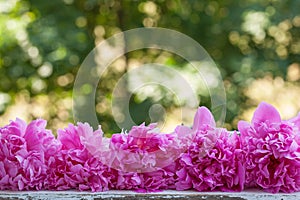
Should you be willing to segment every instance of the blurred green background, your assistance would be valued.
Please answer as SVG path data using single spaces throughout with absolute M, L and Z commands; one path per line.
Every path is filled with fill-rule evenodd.
M 300 107 L 300 10 L 300 1 L 286 0 L 278 0 L 266 1 L 252 0 L 236 1 L 232 0 L 204 1 L 188 0 L 184 1 L 174 0 L 143 1 L 115 0 L 53 0 L 49 1 L 27 0 L 0 0 L 0 125 L 8 124 L 9 120 L 18 117 L 27 121 L 40 117 L 48 120 L 48 128 L 54 130 L 65 127 L 69 122 L 73 122 L 72 109 L 72 91 L 75 77 L 80 65 L 89 52 L 100 42 L 116 33 L 139 27 L 163 27 L 182 32 L 199 42 L 207 51 L 215 61 L 221 72 L 227 95 L 227 112 L 225 126 L 230 129 L 236 129 L 237 122 L 241 119 L 250 120 L 255 107 L 263 100 L 276 106 L 282 115 L 286 119 L 296 115 Z M 111 93 L 118 79 L 128 70 L 143 64 L 153 62 L 161 63 L 181 70 L 183 73 L 189 69 L 181 58 L 168 52 L 147 49 L 129 53 L 113 63 L 110 69 L 100 81 L 95 101 L 96 111 L 105 133 L 111 133 L 121 131 L 116 125 L 111 113 Z M 173 102 L 172 97 L 156 99 L 141 93 L 136 93 L 131 99 L 130 106 L 132 115 L 136 123 L 149 122 L 148 110 L 151 105 L 158 102 L 165 106 L 169 117 L 165 129 L 169 130 L 182 122 L 176 120 L 176 113 L 180 106 Z M 208 93 L 199 91 L 200 104 L 210 107 L 210 98 Z

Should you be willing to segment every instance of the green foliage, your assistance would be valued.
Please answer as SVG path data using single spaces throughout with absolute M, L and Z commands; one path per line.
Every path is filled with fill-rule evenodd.
M 267 73 L 285 78 L 288 66 L 294 63 L 300 63 L 300 17 L 299 13 L 300 1 L 282 0 L 258 1 L 254 0 L 236 1 L 231 0 L 203 1 L 189 0 L 185 1 L 173 0 L 142 1 L 120 0 L 53 0 L 49 1 L 27 0 L 14 0 L 10 1 L 1 0 L 0 7 L 0 111 L 4 117 L 9 106 L 16 104 L 19 96 L 25 94 L 29 98 L 25 101 L 33 106 L 36 99 L 44 95 L 50 99 L 45 108 L 49 109 L 43 117 L 50 120 L 50 126 L 56 127 L 57 121 L 72 122 L 71 106 L 66 111 L 61 109 L 62 103 L 58 99 L 70 99 L 72 95 L 72 89 L 75 77 L 80 64 L 88 53 L 101 41 L 118 32 L 140 27 L 163 27 L 179 31 L 191 37 L 200 43 L 208 52 L 216 62 L 222 74 L 226 89 L 228 103 L 226 121 L 228 126 L 236 127 L 236 121 L 243 110 L 252 106 L 256 102 L 250 102 L 244 91 L 255 79 L 264 77 Z M 121 68 L 112 68 L 100 82 L 98 88 L 96 102 L 97 114 L 104 130 L 111 133 L 119 130 L 116 125 L 109 109 L 110 95 L 117 81 L 128 68 L 131 61 L 138 60 L 142 63 L 157 61 L 165 53 L 160 51 L 141 50 L 124 55 L 125 67 Z M 147 114 L 148 107 L 155 101 L 149 97 L 140 103 L 139 98 L 132 97 L 130 106 L 133 117 L 137 123 L 150 120 Z M 178 56 L 168 53 L 163 60 L 164 64 L 174 67 L 180 66 L 184 69 L 184 61 Z M 206 95 L 201 95 L 201 105 L 210 105 L 210 98 Z M 164 99 L 170 110 L 175 109 L 176 105 L 171 101 Z M 41 117 L 37 114 L 29 113 L 29 118 Z

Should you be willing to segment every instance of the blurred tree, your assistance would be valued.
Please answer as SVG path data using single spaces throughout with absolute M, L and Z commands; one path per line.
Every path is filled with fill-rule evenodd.
M 272 98 L 263 96 L 256 98 L 259 94 L 249 92 L 252 87 L 257 87 L 256 80 L 270 80 L 270 87 L 274 87 L 276 77 L 281 78 L 287 91 L 290 85 L 299 88 L 300 66 L 300 17 L 298 9 L 300 5 L 300 1 L 282 0 L 272 0 L 266 1 L 246 0 L 242 2 L 238 2 L 231 0 L 199 1 L 189 0 L 185 1 L 173 0 L 142 1 L 120 0 L 55 0 L 49 1 L 27 0 L 0 0 L 0 100 L 1 124 L 6 124 L 8 119 L 21 116 L 27 120 L 38 117 L 42 117 L 49 120 L 49 127 L 56 129 L 64 126 L 68 122 L 72 122 L 72 89 L 75 77 L 81 63 L 88 53 L 100 42 L 116 33 L 138 27 L 163 27 L 179 31 L 191 37 L 200 43 L 208 52 L 216 62 L 222 74 L 227 95 L 227 106 L 226 127 L 231 128 L 236 128 L 237 121 L 250 109 L 262 100 L 269 99 L 276 101 L 273 90 Z M 178 56 L 165 52 L 147 49 L 128 53 L 114 63 L 99 84 L 95 106 L 103 128 L 109 134 L 120 130 L 115 123 L 110 110 L 111 93 L 117 81 L 128 69 L 136 65 L 151 62 L 158 62 L 186 70 L 185 61 Z M 131 99 L 131 112 L 136 122 L 140 123 L 145 120 L 149 122 L 148 110 L 155 100 L 150 97 L 143 100 L 136 93 Z M 165 99 L 159 101 L 172 113 L 178 106 L 173 100 Z M 210 99 L 207 94 L 201 93 L 201 105 L 210 106 Z M 292 109 L 294 114 L 300 105 L 294 102 Z

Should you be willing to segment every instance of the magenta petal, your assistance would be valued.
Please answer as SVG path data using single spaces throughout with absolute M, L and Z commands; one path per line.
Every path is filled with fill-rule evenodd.
M 80 138 L 77 132 L 77 126 L 76 128 L 73 124 L 69 124 L 68 128 L 67 128 L 63 130 L 59 129 L 58 132 L 58 139 L 62 144 L 63 149 L 70 149 L 74 148 L 81 149 L 83 146 L 80 141 Z
M 27 126 L 26 122 L 25 122 L 22 120 L 18 118 L 17 117 L 15 121 L 11 121 L 9 127 L 10 130 L 13 134 L 23 137 L 24 133 L 25 135 L 26 126 Z
M 213 127 L 217 126 L 216 125 L 214 118 L 210 111 L 205 107 L 201 106 L 203 107 L 198 108 L 198 109 L 194 118 L 193 130 L 200 130 L 203 126 L 204 125 L 209 125 Z
M 187 154 L 184 154 L 182 157 L 182 161 L 185 162 L 186 165 L 191 166 L 192 166 L 192 161 L 191 157 Z
M 24 186 L 24 182 L 21 180 L 18 181 L 18 186 L 19 190 L 23 190 Z
M 33 150 L 42 151 L 41 147 L 42 139 L 39 135 L 41 131 L 42 132 L 46 130 L 45 129 L 47 122 L 44 120 L 38 119 L 33 121 L 27 126 L 25 135 L 24 136 L 25 141 L 26 139 L 28 150 Z
M 246 136 L 248 131 L 251 127 L 251 126 L 248 122 L 244 121 L 239 121 L 238 124 L 238 129 L 242 135 Z
M 18 168 L 16 164 L 10 161 L 6 161 L 6 165 L 8 169 L 6 170 L 8 170 L 8 174 L 12 177 L 15 177 L 16 176 L 18 172 Z
M 7 173 L 5 176 L 0 179 L 0 188 L 1 190 L 1 186 L 4 185 L 8 184 L 9 182 L 9 176 Z
M 264 102 L 261 102 L 258 107 L 254 113 L 253 119 L 252 120 L 252 124 L 259 124 L 259 123 L 268 121 L 272 123 L 277 123 L 281 122 L 281 118 L 279 112 L 271 105 Z
M 245 167 L 240 160 L 238 163 L 238 172 L 239 184 L 241 188 L 240 189 L 241 192 L 244 188 L 245 178 Z

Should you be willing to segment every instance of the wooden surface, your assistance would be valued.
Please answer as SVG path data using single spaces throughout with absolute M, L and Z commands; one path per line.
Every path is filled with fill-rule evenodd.
M 99 192 L 95 193 L 89 192 L 67 191 L 45 191 L 23 192 L 0 191 L 0 200 L 9 199 L 16 200 L 20 200 L 51 199 L 59 200 L 68 199 L 73 199 L 77 200 L 81 199 L 85 200 L 110 199 L 131 199 L 135 200 L 148 199 L 154 200 L 155 199 L 175 199 L 208 200 L 272 200 L 300 200 L 300 193 L 283 194 L 285 193 L 271 194 L 256 190 L 250 190 L 238 193 L 212 192 L 179 191 L 168 190 L 154 193 L 136 193 L 132 191 L 118 191 L 114 190 L 106 192 Z

